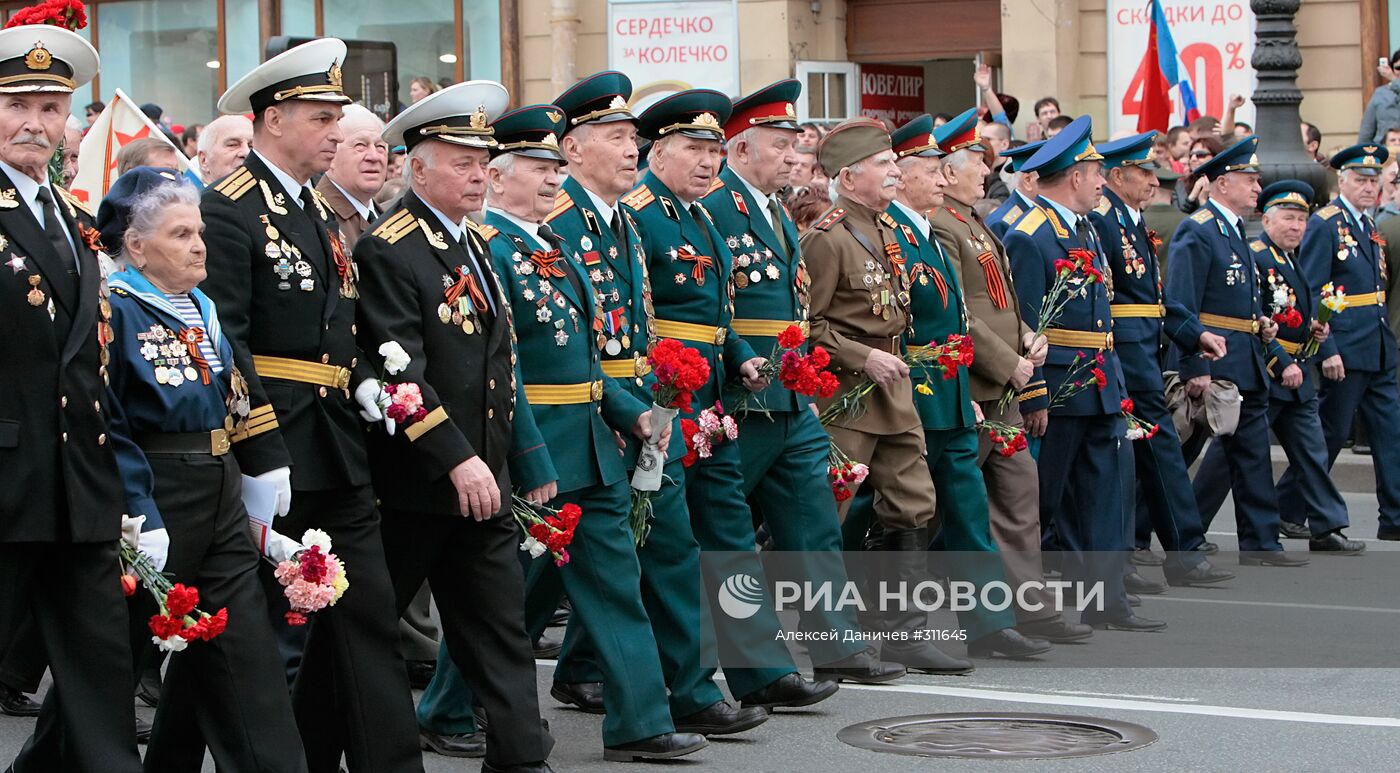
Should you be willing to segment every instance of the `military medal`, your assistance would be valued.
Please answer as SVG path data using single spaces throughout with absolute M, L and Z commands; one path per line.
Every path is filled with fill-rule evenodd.
M 15 254 L 6 264 L 11 268 L 13 274 L 18 274 L 20 271 L 27 270 L 26 258 Z M 4 244 L 0 242 L 0 250 L 4 248 Z M 3 236 L 0 236 L 0 241 L 3 242 Z
M 169 376 L 168 369 L 163 366 L 156 366 L 154 369 L 154 377 L 157 383 L 164 385 L 168 384 Z
M 735 272 L 733 279 L 734 283 L 739 289 L 743 289 L 747 287 L 749 283 L 748 276 L 740 270 L 739 272 Z
M 42 306 L 46 299 L 46 297 L 42 290 L 38 289 L 37 287 L 33 287 L 27 294 L 27 300 L 30 305 L 36 307 Z
M 616 245 L 612 246 L 609 246 L 608 251 L 609 258 L 614 259 L 618 258 L 618 251 Z
M 765 268 L 765 272 L 768 278 L 772 280 L 776 280 L 780 278 L 781 273 L 777 266 L 771 263 Z
M 452 323 L 453 313 L 450 307 L 445 303 L 439 305 L 437 311 L 440 321 L 445 324 Z
M 754 283 L 758 283 L 762 279 L 763 275 L 759 270 L 755 269 L 749 273 L 749 277 L 750 281 Z
M 278 240 L 280 237 L 280 233 L 276 227 L 271 224 L 268 215 L 264 214 L 258 217 L 265 226 L 265 235 L 270 240 Z
M 464 318 L 461 323 L 461 328 L 465 334 L 470 335 L 475 332 L 476 328 L 472 320 L 468 318 Z
M 307 278 L 309 279 L 303 279 L 300 283 L 300 289 L 304 291 L 309 292 L 314 289 L 314 280 Z
M 585 235 L 580 238 L 580 245 L 581 249 L 587 251 L 592 249 L 593 243 L 590 237 Z

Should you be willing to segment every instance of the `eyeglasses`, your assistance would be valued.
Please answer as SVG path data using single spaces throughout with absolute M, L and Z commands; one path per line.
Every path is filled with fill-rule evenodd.
M 1214 156 L 1211 152 L 1202 150 L 1203 151 L 1194 151 L 1191 153 L 1191 157 L 1196 158 L 1210 158 Z

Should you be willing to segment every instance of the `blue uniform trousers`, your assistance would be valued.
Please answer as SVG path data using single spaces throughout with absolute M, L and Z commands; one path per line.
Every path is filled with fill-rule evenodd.
M 1268 393 L 1263 390 L 1240 391 L 1242 400 L 1238 425 L 1234 434 L 1215 439 L 1222 447 L 1234 497 L 1240 551 L 1280 551 L 1278 502 L 1273 481 L 1270 455 Z M 1184 458 L 1189 465 L 1198 457 L 1209 436 L 1203 432 L 1197 432 L 1183 447 Z M 1213 495 L 1198 474 L 1192 485 L 1199 512 L 1213 512 L 1205 504 Z

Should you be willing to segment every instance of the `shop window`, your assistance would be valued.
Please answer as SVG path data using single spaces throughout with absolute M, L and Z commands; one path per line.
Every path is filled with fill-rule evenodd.
M 204 123 L 216 116 L 215 104 L 220 93 L 216 0 L 115 0 L 101 3 L 97 11 L 97 36 L 101 59 L 100 99 L 109 101 L 116 88 L 120 88 L 139 104 L 151 102 L 161 106 L 171 124 Z
M 796 78 L 804 85 L 796 106 L 799 120 L 830 124 L 839 122 L 857 113 L 858 66 L 854 63 L 838 62 L 810 62 L 798 61 L 796 65 Z

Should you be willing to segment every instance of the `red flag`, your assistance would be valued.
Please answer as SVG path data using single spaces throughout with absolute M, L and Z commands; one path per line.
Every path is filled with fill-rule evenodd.
M 1162 71 L 1159 57 L 1157 21 L 1155 15 L 1149 26 L 1149 33 L 1146 50 L 1140 65 L 1137 80 L 1143 85 L 1139 107 L 1137 131 L 1142 132 L 1153 130 L 1166 132 L 1170 127 L 1173 116 L 1172 102 L 1169 94 L 1172 84 L 1168 83 Z

